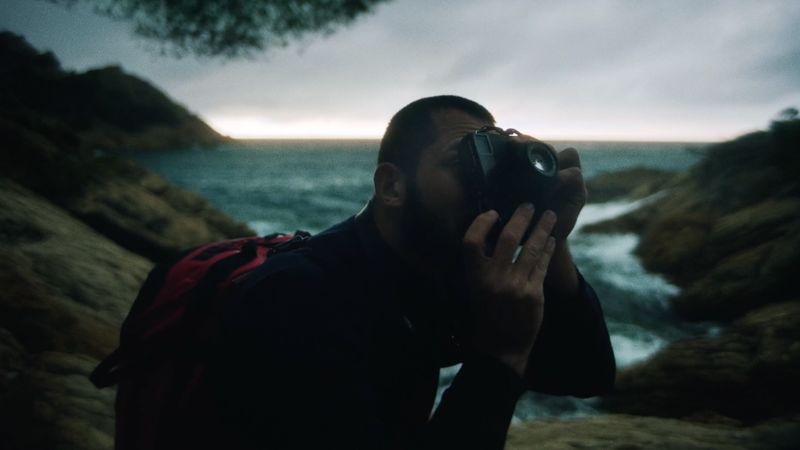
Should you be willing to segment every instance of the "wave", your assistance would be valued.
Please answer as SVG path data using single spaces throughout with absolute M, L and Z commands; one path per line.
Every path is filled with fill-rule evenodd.
M 658 192 L 649 196 L 635 200 L 620 200 L 601 203 L 590 203 L 585 205 L 578 218 L 575 228 L 575 232 L 579 233 L 581 228 L 586 225 L 595 223 L 621 216 L 638 208 L 646 204 L 657 200 L 665 194 L 662 192 Z
M 610 336 L 618 368 L 624 368 L 647 359 L 666 345 L 667 341 L 653 333 L 642 331 L 632 336 L 614 333 Z
M 666 305 L 666 300 L 679 293 L 679 288 L 668 282 L 660 275 L 647 272 L 633 252 L 639 241 L 639 237 L 631 233 L 622 234 L 606 235 L 598 234 L 588 237 L 582 236 L 573 240 L 572 251 L 576 260 L 580 262 L 579 266 L 591 273 L 592 277 L 599 278 L 621 290 L 636 294 L 646 301 L 656 301 Z

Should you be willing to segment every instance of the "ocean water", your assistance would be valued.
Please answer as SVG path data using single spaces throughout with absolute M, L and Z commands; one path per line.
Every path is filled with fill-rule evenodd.
M 174 183 L 199 193 L 233 217 L 248 224 L 260 234 L 301 229 L 316 233 L 359 211 L 372 194 L 372 173 L 377 155 L 378 142 L 373 140 L 279 140 L 275 141 L 248 141 L 226 145 L 214 150 L 178 150 L 166 152 L 139 153 L 132 156 Z M 576 263 L 601 298 L 618 366 L 625 367 L 644 360 L 674 339 L 710 332 L 709 325 L 681 323 L 670 311 L 667 300 L 679 291 L 660 276 L 646 272 L 632 253 L 639 239 L 633 234 L 600 235 L 583 233 L 581 226 L 617 216 L 635 208 L 639 202 L 610 202 L 602 204 L 590 204 L 585 207 L 570 241 Z M 599 173 L 635 166 L 643 166 L 675 171 L 687 168 L 702 157 L 703 146 L 699 144 L 658 143 L 554 142 L 557 149 L 573 146 L 581 152 L 584 175 L 587 179 Z M 527 393 L 518 403 L 515 418 L 520 421 L 543 417 L 571 417 L 595 414 L 594 401 Z M 455 366 L 442 371 L 440 392 L 452 379 L 459 367 Z

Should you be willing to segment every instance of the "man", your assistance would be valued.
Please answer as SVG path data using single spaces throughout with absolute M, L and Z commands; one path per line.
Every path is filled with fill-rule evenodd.
M 594 396 L 612 388 L 616 365 L 598 299 L 574 267 L 566 242 L 586 198 L 577 152 L 572 148 L 559 153 L 561 169 L 555 211 L 544 212 L 526 242 L 520 241 L 533 217 L 535 205 L 520 205 L 493 243 L 486 240 L 499 215 L 492 210 L 470 218 L 463 177 L 457 159 L 458 144 L 465 135 L 495 121 L 489 112 L 477 103 L 455 96 L 438 96 L 415 101 L 395 114 L 381 143 L 372 199 L 360 213 L 317 235 L 299 249 L 277 254 L 244 281 L 241 295 L 227 310 L 218 358 L 214 368 L 217 390 L 229 428 L 253 448 L 502 448 L 517 398 L 527 389 L 559 395 Z M 437 409 L 432 411 L 440 367 L 464 362 Z

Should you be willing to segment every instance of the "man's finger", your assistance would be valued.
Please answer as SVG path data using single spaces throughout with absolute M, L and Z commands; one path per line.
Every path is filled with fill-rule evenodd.
M 501 232 L 496 245 L 493 258 L 498 261 L 511 263 L 515 252 L 521 241 L 534 214 L 534 208 L 532 204 L 528 203 L 524 203 L 517 208 L 511 218 L 506 224 Z
M 548 210 L 542 216 L 528 239 L 524 244 L 519 256 L 515 264 L 515 270 L 519 271 L 527 275 L 532 271 L 543 254 L 545 249 L 546 244 L 557 220 L 556 215 L 552 211 Z
M 550 262 L 556 246 L 556 241 L 554 237 L 550 236 L 547 239 L 542 255 L 536 262 L 530 274 L 530 282 L 535 286 L 543 284 Z
M 559 163 L 559 167 L 563 169 L 573 167 L 581 168 L 580 156 L 575 148 L 570 147 L 563 150 L 557 154 L 558 161 Z
M 499 217 L 497 211 L 491 210 L 478 215 L 473 221 L 467 230 L 463 239 L 463 243 L 465 254 L 468 258 L 477 259 L 486 257 L 485 250 L 487 236 Z
M 563 168 L 559 170 L 558 177 L 558 184 L 560 189 L 573 188 L 579 187 L 585 184 L 583 180 L 583 176 L 582 171 L 579 167 L 571 167 L 569 168 Z

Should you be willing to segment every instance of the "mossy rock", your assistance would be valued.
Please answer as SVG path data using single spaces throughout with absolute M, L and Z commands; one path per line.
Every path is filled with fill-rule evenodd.
M 800 412 L 800 387 L 796 381 L 800 376 L 800 345 L 798 341 L 800 326 L 800 299 L 768 306 L 751 312 L 732 324 L 721 336 L 694 338 L 674 342 L 647 361 L 619 372 L 615 392 L 603 399 L 601 406 L 604 410 L 634 414 L 684 418 L 708 411 L 747 423 L 751 423 L 770 418 L 790 416 Z
M 745 448 L 753 450 L 792 450 L 800 446 L 800 420 L 779 420 L 766 422 L 750 427 L 743 427 L 731 422 L 703 423 L 656 417 L 644 417 L 616 414 L 585 418 L 540 420 L 514 425 L 509 429 L 506 450 L 544 449 L 549 450 L 599 449 L 620 450 L 646 450 L 650 449 L 679 450 L 739 450 Z

